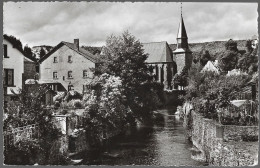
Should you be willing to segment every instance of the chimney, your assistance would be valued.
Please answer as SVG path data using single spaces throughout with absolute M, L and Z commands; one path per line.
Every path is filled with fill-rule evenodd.
M 79 39 L 74 39 L 74 48 L 78 50 L 79 50 Z

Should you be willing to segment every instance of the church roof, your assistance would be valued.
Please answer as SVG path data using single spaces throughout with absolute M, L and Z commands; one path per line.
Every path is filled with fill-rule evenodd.
M 146 43 L 142 43 L 145 55 L 147 52 L 148 56 L 148 57 L 146 61 L 148 63 L 157 63 L 168 62 L 172 62 L 172 52 L 167 42 L 165 41 L 161 42 L 156 42 Z
M 56 51 L 60 48 L 65 45 L 71 49 L 75 51 L 86 58 L 95 63 L 99 62 L 98 61 L 98 60 L 97 56 L 96 56 L 92 54 L 88 51 L 84 49 L 81 47 L 78 48 L 80 49 L 75 48 L 74 43 L 72 43 L 61 41 L 63 42 L 61 42 L 56 46 L 48 53 L 42 57 L 39 61 L 40 63 L 44 61 L 46 59 Z

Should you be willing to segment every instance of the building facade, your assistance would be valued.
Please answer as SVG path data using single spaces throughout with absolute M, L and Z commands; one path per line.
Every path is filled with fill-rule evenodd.
M 175 51 L 173 51 L 173 57 L 175 57 L 175 59 L 177 66 L 177 73 L 180 74 L 184 69 L 185 66 L 188 70 L 191 66 L 192 62 L 193 59 L 191 50 L 189 49 L 188 38 L 182 15 L 181 16 L 178 32 L 177 37 L 177 47 Z
M 3 81 L 4 93 L 4 97 L 5 101 L 9 101 L 12 99 L 13 93 L 13 92 L 18 93 L 19 93 L 19 89 L 22 89 L 23 85 L 24 62 L 24 60 L 25 58 L 23 53 L 14 47 L 14 46 L 11 42 L 4 38 L 3 41 L 3 48 L 4 52 L 3 61 Z
M 169 46 L 167 42 L 161 42 L 143 43 L 144 52 L 148 54 L 148 57 L 146 61 L 149 66 L 150 69 L 152 74 L 154 74 L 154 79 L 159 82 L 163 84 L 164 84 L 164 89 L 173 89 L 173 84 L 174 86 L 173 80 L 175 75 L 178 74 L 182 74 L 183 69 L 188 69 L 191 67 L 193 58 L 191 50 L 189 49 L 188 38 L 182 15 L 181 14 L 181 18 L 178 30 L 177 37 L 177 46 L 176 50 L 172 51 Z
M 172 85 L 171 84 L 173 75 L 176 73 L 176 64 L 172 56 L 172 52 L 167 42 L 153 42 L 149 43 L 143 43 L 144 53 L 148 54 L 148 59 L 147 57 L 146 63 L 148 64 L 150 71 L 153 75 L 154 76 L 154 80 L 159 82 L 163 84 L 165 89 L 172 89 Z
M 90 69 L 95 68 L 97 62 L 97 58 L 89 52 L 80 47 L 79 46 L 79 40 L 74 38 L 74 43 L 62 42 L 55 47 L 48 53 L 39 60 L 40 65 L 39 78 L 39 83 L 45 83 L 50 85 L 54 91 L 67 91 L 74 90 L 82 94 L 87 88 L 86 83 L 89 83 L 93 78 L 93 73 Z

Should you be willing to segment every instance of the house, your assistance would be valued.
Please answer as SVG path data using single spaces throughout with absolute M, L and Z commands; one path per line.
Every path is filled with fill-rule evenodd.
M 4 96 L 4 100 L 8 102 L 8 101 L 12 100 L 14 95 L 12 92 L 19 93 L 19 89 L 22 89 L 23 85 L 24 62 L 25 57 L 22 50 L 15 48 L 15 45 L 4 36 L 3 43 L 4 56 L 3 57 L 3 80 Z
M 220 71 L 217 65 L 217 62 L 215 61 L 216 62 L 208 61 L 204 67 L 202 68 L 201 72 L 204 72 L 209 71 L 214 72 L 218 74 L 220 73 Z
M 87 90 L 87 86 L 84 84 L 93 79 L 93 73 L 91 69 L 96 67 L 96 64 L 98 61 L 97 57 L 92 54 L 81 47 L 79 47 L 79 39 L 74 39 L 74 43 L 71 43 L 62 41 L 56 46 L 48 53 L 39 60 L 40 67 L 39 70 L 39 83 L 43 84 L 44 83 L 50 85 L 54 91 L 68 91 L 73 90 L 83 94 Z
M 143 43 L 142 46 L 143 44 L 144 53 L 148 54 L 148 57 L 146 61 L 151 72 L 154 76 L 154 80 L 159 82 L 163 84 L 165 89 L 172 89 L 171 87 L 171 83 L 173 75 L 176 73 L 176 64 L 174 59 L 173 61 L 173 57 L 172 52 L 167 42 L 165 41 L 163 42 L 159 42 Z

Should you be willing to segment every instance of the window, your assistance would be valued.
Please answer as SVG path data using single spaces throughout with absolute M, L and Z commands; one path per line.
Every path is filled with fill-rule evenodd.
M 8 56 L 7 49 L 7 45 L 5 44 L 3 44 L 4 52 L 4 58 L 10 58 Z
M 74 86 L 72 85 L 68 85 L 68 91 L 74 90 Z
M 72 56 L 68 56 L 68 62 L 71 63 L 72 61 Z
M 88 72 L 89 71 L 85 70 L 83 72 L 83 78 L 87 78 L 88 76 Z
M 58 62 L 57 57 L 54 57 L 54 63 L 57 63 Z
M 68 71 L 68 78 L 72 78 L 72 71 Z
M 12 69 L 4 69 L 3 79 L 4 77 L 3 84 L 5 86 L 14 86 L 14 70 Z
M 53 79 L 58 79 L 57 74 L 57 72 L 53 72 Z

